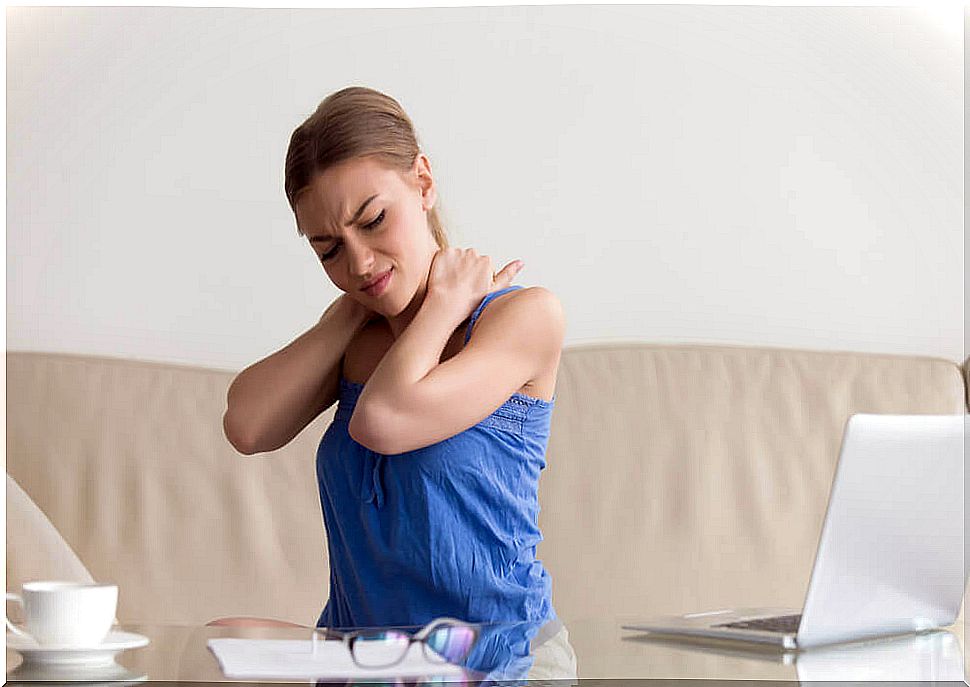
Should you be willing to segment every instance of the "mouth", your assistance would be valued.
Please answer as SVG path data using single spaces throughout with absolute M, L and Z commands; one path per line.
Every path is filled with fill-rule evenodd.
M 373 297 L 380 295 L 385 289 L 390 279 L 393 268 L 391 268 L 374 279 L 362 286 L 360 290 Z

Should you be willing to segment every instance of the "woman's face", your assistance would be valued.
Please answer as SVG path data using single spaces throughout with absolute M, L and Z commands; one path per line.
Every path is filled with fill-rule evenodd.
M 297 223 L 334 285 L 368 308 L 387 317 L 399 315 L 418 294 L 424 294 L 431 262 L 438 247 L 428 226 L 427 212 L 434 204 L 436 193 L 427 157 L 420 153 L 406 178 L 371 156 L 346 161 L 317 174 L 295 204 Z M 374 289 L 363 290 L 376 280 L 380 280 Z

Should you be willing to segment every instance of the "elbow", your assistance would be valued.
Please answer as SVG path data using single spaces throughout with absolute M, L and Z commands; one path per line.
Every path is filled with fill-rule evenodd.
M 358 401 L 348 426 L 348 432 L 353 440 L 370 450 L 380 454 L 391 455 L 402 452 L 407 449 L 401 447 L 400 442 L 396 440 L 393 431 L 390 431 L 394 424 L 391 420 L 390 413 L 386 412 L 379 408 L 375 408 L 374 404 L 362 404 Z
M 246 406 L 241 406 L 238 398 L 239 394 L 237 387 L 239 375 L 228 388 L 226 399 L 226 409 L 223 415 L 223 429 L 224 435 L 232 447 L 238 452 L 244 455 L 251 455 L 258 452 L 256 444 L 258 438 L 253 431 L 254 423 L 251 417 L 246 417 L 241 412 Z
M 238 453 L 245 455 L 253 455 L 262 451 L 258 448 L 258 442 L 252 437 L 244 431 L 240 423 L 227 411 L 223 417 L 223 429 L 227 440 Z

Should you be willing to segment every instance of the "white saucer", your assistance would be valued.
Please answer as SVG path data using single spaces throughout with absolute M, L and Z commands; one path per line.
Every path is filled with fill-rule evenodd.
M 125 687 L 137 685 L 148 680 L 147 674 L 133 672 L 113 662 L 107 665 L 95 666 L 89 665 L 41 664 L 25 661 L 5 675 L 9 682 L 67 682 L 82 681 L 86 683 L 84 687 Z
M 114 661 L 115 655 L 124 650 L 145 646 L 149 643 L 149 639 L 143 635 L 116 630 L 112 630 L 99 645 L 88 647 L 66 647 L 54 645 L 39 645 L 35 640 L 29 640 L 8 632 L 6 636 L 6 647 L 18 652 L 23 656 L 24 662 L 36 665 L 81 666 L 110 666 Z

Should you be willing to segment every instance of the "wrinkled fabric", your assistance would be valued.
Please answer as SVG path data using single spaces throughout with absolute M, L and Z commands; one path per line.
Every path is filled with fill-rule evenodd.
M 338 407 L 317 451 L 317 476 L 330 560 L 330 595 L 316 625 L 334 628 L 424 624 L 438 616 L 450 616 L 472 622 L 521 622 L 522 635 L 502 637 L 504 658 L 529 655 L 529 641 L 541 624 L 556 618 L 551 599 L 551 578 L 536 556 L 536 545 L 543 539 L 538 527 L 538 479 L 544 466 L 553 402 L 515 393 L 483 421 L 457 435 L 420 449 L 388 456 L 371 451 L 350 438 L 347 426 L 364 385 L 341 379 Z M 465 337 L 466 345 L 475 323 L 488 302 L 518 285 L 486 295 L 472 315 Z

